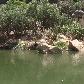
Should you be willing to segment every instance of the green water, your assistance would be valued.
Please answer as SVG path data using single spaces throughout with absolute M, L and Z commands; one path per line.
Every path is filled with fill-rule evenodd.
M 56 55 L 48 55 L 38 54 L 37 52 L 31 51 L 23 51 L 20 50 L 16 51 L 0 51 L 0 84 L 84 84 L 84 58 L 83 54 L 79 53 L 80 54 L 70 54 L 66 52 L 62 55 L 54 54 Z

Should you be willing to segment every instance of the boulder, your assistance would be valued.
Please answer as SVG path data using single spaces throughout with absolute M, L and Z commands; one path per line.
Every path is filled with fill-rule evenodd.
M 40 43 L 37 47 L 38 52 L 41 53 L 48 53 L 49 49 L 49 47 L 45 45 L 40 45 Z
M 19 39 L 18 45 L 15 47 L 14 48 L 14 49 L 18 49 L 19 48 L 23 50 L 25 49 L 25 50 L 29 49 L 27 50 L 35 50 L 37 45 L 36 42 L 32 41 L 26 41 Z
M 75 40 L 69 41 L 68 49 L 74 51 L 81 51 L 83 47 L 84 47 L 82 42 L 79 42 L 76 38 Z
M 40 53 L 45 53 L 48 54 L 46 53 L 50 54 L 61 53 L 63 53 L 61 52 L 63 51 L 55 46 L 49 45 L 46 43 L 42 43 L 44 44 L 38 44 L 37 49 Z
M 59 54 L 62 54 L 62 50 L 57 47 L 52 47 L 54 48 L 49 49 L 49 53 L 57 54 L 55 53 Z
M 50 54 L 57 53 L 61 53 L 62 51 L 62 50 L 58 48 L 55 46 L 54 46 L 47 44 L 46 40 L 44 39 L 42 39 L 36 42 L 34 41 L 25 41 L 19 40 L 18 46 L 22 49 L 34 50 L 38 50 L 39 53 L 45 53 L 43 54 L 49 53 Z
M 36 42 L 32 43 L 34 42 L 30 43 L 29 44 L 27 47 L 28 50 L 36 50 L 38 45 Z

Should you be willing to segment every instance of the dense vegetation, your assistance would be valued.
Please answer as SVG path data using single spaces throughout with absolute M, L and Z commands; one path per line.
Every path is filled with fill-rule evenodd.
M 49 0 L 32 0 L 32 1 L 28 3 L 27 4 L 25 0 L 8 0 L 6 4 L 2 4 L 0 7 L 0 40 L 3 39 L 8 39 L 10 35 L 10 32 L 13 31 L 15 36 L 15 38 L 21 38 L 21 36 L 23 36 L 29 33 L 27 32 L 31 30 L 33 31 L 31 33 L 35 35 L 37 33 L 38 29 L 39 29 L 42 33 L 45 29 L 50 30 L 55 34 L 55 37 L 58 33 L 62 33 L 69 36 L 73 36 L 73 38 L 82 39 L 83 39 L 84 35 L 84 30 L 80 24 L 76 21 L 73 21 L 72 14 L 77 10 L 84 10 L 84 1 L 78 0 L 57 0 L 56 2 L 51 0 L 47 1 Z M 77 16 L 75 17 L 79 18 L 81 17 Z

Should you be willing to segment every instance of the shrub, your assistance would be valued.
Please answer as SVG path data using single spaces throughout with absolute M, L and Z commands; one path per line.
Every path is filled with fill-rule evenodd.
M 75 37 L 79 38 L 84 35 L 83 32 L 84 31 L 82 27 L 82 30 L 81 28 L 78 24 L 77 26 L 78 23 L 72 23 L 72 20 L 70 16 L 69 18 L 67 13 L 61 13 L 62 11 L 60 13 L 60 7 L 62 8 L 65 5 L 58 7 L 57 4 L 51 4 L 47 1 L 49 0 L 43 0 L 37 1 L 39 0 L 33 0 L 27 4 L 24 2 L 22 2 L 18 0 L 9 0 L 7 3 L 7 4 L 1 6 L 0 11 L 0 31 L 7 33 L 8 36 L 10 32 L 10 31 L 14 31 L 16 35 L 17 34 L 23 35 L 22 34 L 27 30 L 33 30 L 34 32 L 35 33 L 38 27 L 37 22 L 41 24 L 40 26 L 42 26 L 44 28 L 49 29 L 47 28 L 51 29 L 55 34 L 61 33 L 59 32 L 65 33 L 65 32 L 69 34 L 75 35 Z M 73 5 L 68 3 L 68 7 L 69 7 Z
M 65 34 L 69 36 L 72 36 L 72 38 L 79 39 L 83 39 L 84 35 L 84 28 L 81 27 L 80 24 L 75 21 L 73 21 L 71 25 L 63 25 L 62 29 L 61 27 L 61 31 L 64 35 Z
M 59 25 L 60 15 L 59 8 L 58 10 L 57 4 L 51 4 L 45 0 L 42 2 L 42 0 L 40 4 L 39 2 L 39 5 L 37 7 L 37 13 L 38 17 L 37 18 L 40 22 L 41 20 L 42 26 L 44 26 L 46 28 L 54 27 L 54 25 Z M 45 1 L 46 1 L 46 2 L 45 3 Z
M 46 0 L 41 1 L 33 0 L 31 0 L 33 1 L 27 4 L 24 2 L 22 2 L 18 0 L 10 0 L 6 3 L 8 4 L 3 5 L 0 9 L 0 20 L 1 30 L 6 31 L 7 31 L 8 34 L 11 30 L 15 30 L 13 31 L 20 33 L 18 32 L 23 33 L 21 32 L 27 30 L 32 29 L 32 30 L 34 29 L 35 30 L 37 26 L 36 21 L 37 23 L 37 21 L 41 23 L 41 24 L 44 28 L 48 28 L 52 27 L 53 28 L 55 26 L 59 25 L 60 17 L 59 10 L 56 4 L 51 4 Z
M 60 14 L 59 10 L 57 6 L 57 4 L 51 4 L 46 0 L 39 1 L 35 0 L 34 0 L 28 4 L 27 15 L 28 17 L 32 17 L 35 21 L 37 21 L 41 22 L 41 25 L 46 28 L 49 28 L 54 26 L 55 25 L 59 25 Z
M 67 44 L 64 42 L 58 41 L 60 42 L 58 42 L 55 44 L 54 45 L 60 49 L 66 49 L 67 48 Z
M 29 22 L 28 17 L 26 17 L 27 4 L 23 2 L 21 2 L 17 0 L 10 0 L 6 3 L 8 4 L 3 5 L 0 10 L 0 26 L 1 24 L 0 28 L 2 31 L 7 32 L 8 35 L 10 31 L 15 31 L 15 33 L 22 33 L 22 31 L 26 29 L 29 25 L 28 22 Z
M 68 15 L 69 18 L 73 12 L 74 11 L 75 11 L 74 7 L 73 7 L 75 3 L 74 4 L 73 0 L 64 0 L 62 1 L 60 0 L 58 4 L 59 6 L 60 12 L 61 14 L 64 13 Z

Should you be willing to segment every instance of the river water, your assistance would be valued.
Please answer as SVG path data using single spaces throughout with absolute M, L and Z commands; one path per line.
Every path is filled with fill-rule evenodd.
M 0 53 L 0 84 L 84 84 L 84 55 L 81 53 L 71 53 L 65 52 L 63 55 L 57 54 L 52 55 L 48 54 L 50 55 L 44 54 L 39 54 L 35 51 L 21 51 L 23 50 L 11 51 L 1 50 Z

